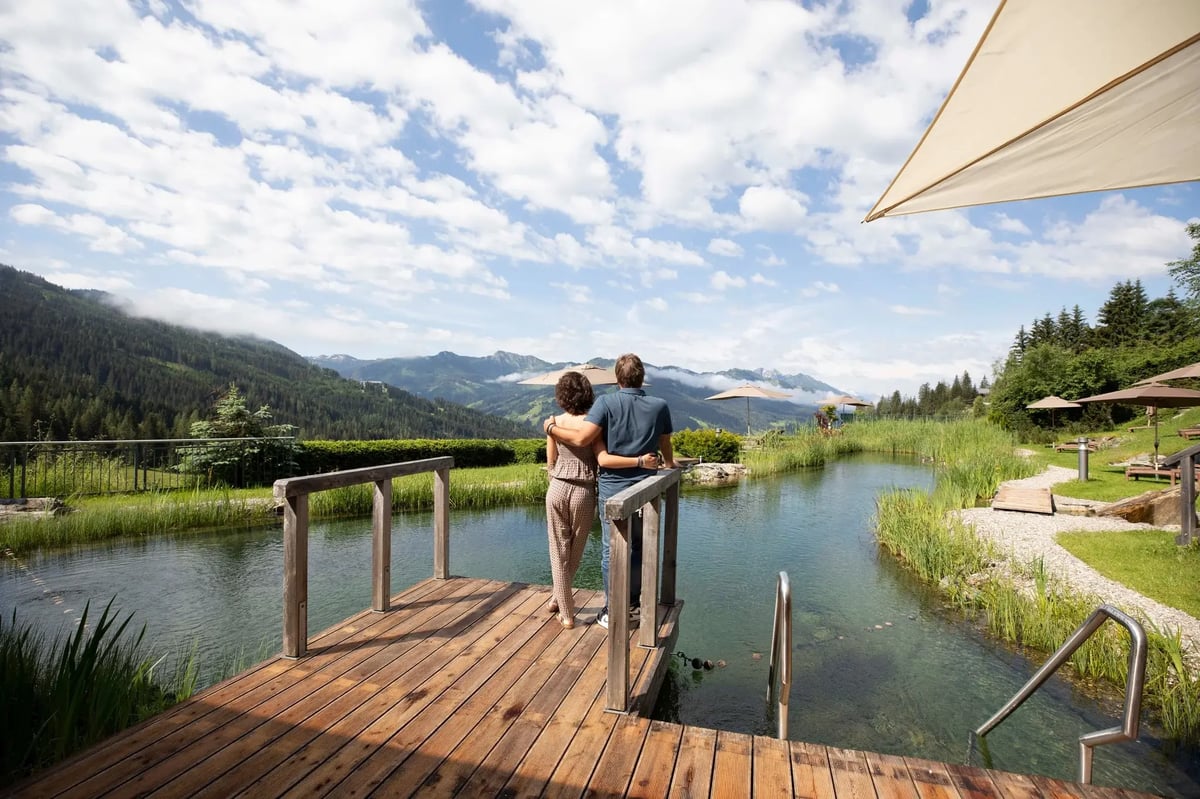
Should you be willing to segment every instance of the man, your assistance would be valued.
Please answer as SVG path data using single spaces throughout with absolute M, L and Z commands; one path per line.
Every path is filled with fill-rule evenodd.
M 659 464 L 657 452 L 661 452 L 664 466 L 675 468 L 671 443 L 672 423 L 667 403 L 663 399 L 647 396 L 642 388 L 645 372 L 641 359 L 630 352 L 617 358 L 615 370 L 619 391 L 598 397 L 582 423 L 570 428 L 559 426 L 553 415 L 544 422 L 544 431 L 559 441 L 578 446 L 589 446 L 602 432 L 609 454 L 639 458 L 642 468 L 599 468 L 598 494 L 600 506 L 624 489 L 654 474 Z M 640 619 L 641 519 L 640 512 L 630 522 L 631 569 L 631 622 Z M 602 543 L 601 564 L 606 604 L 597 618 L 597 624 L 608 629 L 609 572 L 611 548 L 609 524 L 602 522 Z

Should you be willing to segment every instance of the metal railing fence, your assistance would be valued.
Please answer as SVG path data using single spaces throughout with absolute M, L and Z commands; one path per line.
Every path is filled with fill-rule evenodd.
M 256 437 L 251 438 L 171 439 L 0 442 L 0 499 L 17 499 L 201 488 L 229 485 L 238 486 L 269 485 L 282 476 L 290 476 L 294 467 L 279 454 L 294 451 L 295 437 Z

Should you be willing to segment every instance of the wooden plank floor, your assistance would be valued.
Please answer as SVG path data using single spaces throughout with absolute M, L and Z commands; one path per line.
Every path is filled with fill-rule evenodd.
M 578 592 L 582 623 L 566 631 L 544 610 L 549 588 L 473 579 L 427 580 L 396 596 L 391 613 L 364 612 L 314 638 L 306 659 L 271 659 L 17 786 L 14 796 L 310 797 L 411 796 L 810 797 L 814 799 L 1037 799 L 1132 799 L 1140 794 L 961 766 L 685 726 L 604 712 L 606 632 L 589 623 L 603 599 L 592 592 Z M 646 691 L 671 655 L 655 658 L 633 645 L 630 664 L 636 691 Z

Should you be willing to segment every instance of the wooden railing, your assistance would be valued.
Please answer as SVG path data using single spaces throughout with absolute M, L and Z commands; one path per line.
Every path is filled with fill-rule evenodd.
M 629 642 L 629 594 L 631 558 L 630 533 L 632 519 L 639 510 L 642 514 L 641 616 L 637 644 L 646 648 L 658 648 L 659 608 L 676 604 L 676 574 L 680 469 L 669 469 L 642 481 L 620 492 L 605 502 L 602 511 L 603 520 L 610 524 L 609 617 L 606 710 L 625 713 L 630 707 Z M 659 538 L 660 521 L 662 530 L 661 547 Z M 660 558 L 661 562 L 661 594 L 660 589 Z
M 1181 476 L 1180 520 L 1181 532 L 1176 538 L 1176 544 L 1183 546 L 1189 546 L 1197 535 L 1196 512 L 1196 492 L 1198 459 L 1200 459 L 1200 445 L 1194 445 L 1184 449 L 1165 459 L 1162 464 L 1167 467 L 1179 467 Z
M 428 459 L 284 479 L 274 482 L 274 498 L 284 501 L 284 562 L 283 657 L 298 658 L 307 654 L 307 637 L 309 496 L 316 492 L 368 483 L 374 483 L 372 522 L 372 609 L 381 612 L 389 610 L 392 512 L 392 480 L 397 477 L 433 471 L 434 526 L 434 579 L 446 579 L 449 575 L 449 472 L 454 466 L 453 456 Z

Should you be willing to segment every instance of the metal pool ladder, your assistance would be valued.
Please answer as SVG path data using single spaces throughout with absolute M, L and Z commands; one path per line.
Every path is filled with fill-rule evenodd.
M 1123 722 L 1121 726 L 1091 732 L 1080 737 L 1079 783 L 1091 783 L 1093 748 L 1100 745 L 1137 740 L 1148 645 L 1141 624 L 1112 605 L 1103 604 L 1088 617 L 1063 646 L 1056 651 L 1005 706 L 971 734 L 968 752 L 968 761 L 977 741 L 983 744 L 986 757 L 986 745 L 982 738 L 1013 712 L 1027 699 L 1110 617 L 1125 627 L 1131 638 Z
M 786 740 L 788 729 L 788 702 L 792 677 L 792 604 L 789 579 L 786 572 L 782 571 L 778 575 L 775 602 L 767 698 L 769 704 L 776 691 L 776 674 L 779 674 L 777 717 L 777 738 Z

